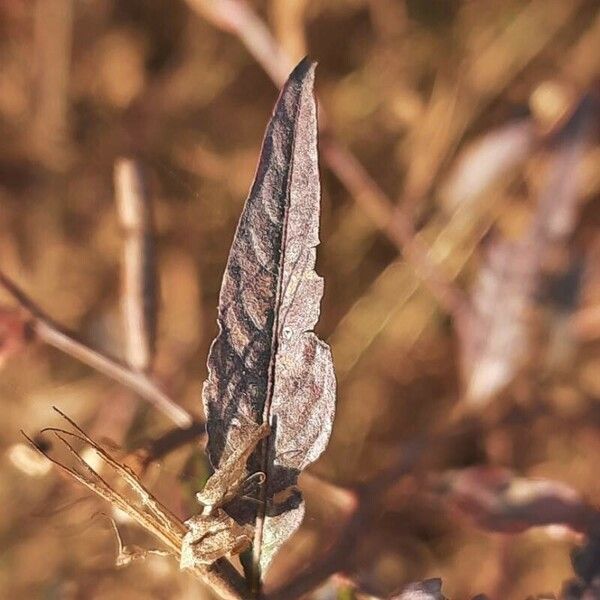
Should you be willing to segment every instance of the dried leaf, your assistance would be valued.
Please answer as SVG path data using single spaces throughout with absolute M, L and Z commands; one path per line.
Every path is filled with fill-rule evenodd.
M 252 542 L 253 528 L 248 525 L 240 525 L 231 517 L 221 509 L 217 509 L 211 516 L 197 515 L 184 522 L 188 530 L 183 540 L 180 564 L 180 568 L 194 568 L 201 564 L 211 564 L 220 558 L 237 554 L 248 548 Z
M 559 135 L 548 169 L 548 174 L 539 198 L 536 212 L 528 228 L 519 240 L 513 241 L 498 239 L 493 241 L 472 292 L 473 315 L 470 324 L 461 331 L 462 361 L 466 403 L 482 407 L 514 378 L 529 351 L 529 334 L 527 324 L 527 313 L 534 300 L 534 294 L 540 281 L 544 258 L 555 243 L 561 243 L 574 230 L 579 203 L 579 192 L 577 182 L 577 169 L 590 135 L 591 124 L 596 110 L 593 98 L 587 95 Z
M 207 423 L 209 457 L 217 470 L 228 461 L 229 456 L 248 439 L 248 432 L 263 423 L 271 424 L 271 433 L 249 459 L 248 473 L 264 472 L 265 480 L 258 506 L 242 501 L 232 502 L 225 510 L 241 522 L 256 523 L 254 562 L 264 570 L 275 552 L 300 524 L 304 512 L 300 493 L 289 495 L 286 504 L 277 506 L 272 500 L 276 494 L 296 485 L 299 473 L 319 456 L 326 446 L 332 426 L 335 396 L 335 380 L 330 350 L 312 331 L 318 317 L 324 282 L 314 271 L 319 224 L 320 198 L 316 137 L 317 128 L 315 99 L 313 95 L 314 65 L 305 59 L 295 69 L 282 91 L 267 129 L 255 180 L 242 214 L 230 253 L 221 289 L 218 315 L 219 333 L 211 348 L 208 360 L 209 375 L 203 393 Z
M 527 238 L 514 242 L 496 238 L 490 245 L 471 294 L 473 310 L 473 316 L 462 336 L 462 357 L 466 388 L 465 395 L 467 402 L 474 406 L 482 406 L 512 380 L 527 354 L 528 342 L 527 316 L 538 279 L 538 266 L 534 250 Z
M 235 498 L 246 479 L 246 464 L 249 457 L 256 447 L 258 443 L 268 435 L 270 431 L 269 423 L 264 423 L 252 431 L 248 439 L 232 450 L 221 463 L 218 469 L 207 481 L 202 491 L 196 494 L 197 500 L 204 506 L 203 515 L 211 515 L 215 509 L 226 504 Z

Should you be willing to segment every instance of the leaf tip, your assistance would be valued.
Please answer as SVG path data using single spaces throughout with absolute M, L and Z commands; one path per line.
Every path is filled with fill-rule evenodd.
M 297 82 L 301 84 L 307 83 L 312 84 L 316 67 L 318 63 L 315 61 L 311 60 L 309 56 L 305 56 L 296 66 L 291 73 L 288 79 L 289 82 Z

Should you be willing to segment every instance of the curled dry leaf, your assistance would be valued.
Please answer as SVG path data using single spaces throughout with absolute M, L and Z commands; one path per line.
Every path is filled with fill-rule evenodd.
M 214 468 L 220 473 L 235 450 L 243 446 L 262 423 L 270 424 L 270 434 L 249 458 L 247 473 L 263 473 L 264 480 L 258 504 L 239 499 L 227 505 L 224 509 L 239 522 L 255 524 L 254 559 L 255 575 L 266 568 L 275 552 L 300 524 L 303 514 L 303 504 L 299 492 L 290 493 L 282 505 L 274 501 L 275 495 L 295 487 L 299 473 L 322 453 L 330 436 L 335 403 L 335 380 L 330 350 L 312 331 L 318 318 L 324 283 L 314 270 L 319 227 L 320 193 L 317 153 L 317 130 L 316 107 L 313 93 L 314 65 L 305 59 L 297 66 L 284 86 L 267 129 L 255 180 L 243 211 L 232 245 L 220 293 L 218 316 L 219 333 L 211 347 L 208 360 L 209 376 L 204 386 L 203 397 L 207 417 L 208 453 Z
M 210 515 L 197 515 L 184 522 L 189 531 L 184 535 L 180 563 L 181 569 L 193 568 L 200 564 L 210 565 L 220 558 L 241 553 L 249 547 L 252 541 L 253 529 L 250 525 L 240 525 L 231 517 L 221 509 L 217 509 Z
M 217 471 L 207 481 L 202 491 L 196 494 L 197 501 L 203 505 L 203 515 L 207 516 L 212 514 L 217 509 L 237 497 L 242 486 L 248 479 L 246 475 L 246 464 L 250 455 L 255 449 L 258 443 L 268 435 L 270 431 L 269 423 L 265 423 L 251 431 L 249 437 L 228 453 L 226 459 L 221 462 Z
M 239 554 L 251 545 L 254 529 L 249 525 L 240 525 L 220 507 L 237 497 L 246 481 L 246 462 L 260 440 L 264 439 L 271 431 L 267 422 L 250 431 L 249 438 L 231 451 L 215 473 L 207 481 L 202 491 L 196 494 L 196 498 L 204 506 L 202 514 L 193 516 L 185 522 L 188 531 L 183 540 L 180 564 L 182 569 L 195 567 L 199 564 L 210 564 L 219 558 Z

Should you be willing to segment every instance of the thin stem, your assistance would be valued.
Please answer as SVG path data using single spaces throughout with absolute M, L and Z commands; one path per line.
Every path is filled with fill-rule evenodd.
M 138 161 L 128 158 L 121 158 L 115 163 L 114 175 L 117 209 L 124 236 L 122 277 L 122 301 L 123 323 L 125 328 L 126 354 L 129 366 L 138 371 L 146 371 L 150 369 L 153 357 L 155 333 L 155 277 L 154 256 L 151 231 L 152 225 L 150 202 L 141 166 Z
M 190 427 L 185 429 L 179 428 L 173 429 L 144 445 L 140 450 L 143 454 L 142 459 L 142 468 L 145 469 L 152 463 L 158 461 L 170 453 L 184 446 L 193 441 L 197 440 L 204 435 L 206 431 L 206 427 L 204 423 L 199 421 L 193 423 Z
M 192 416 L 182 407 L 178 405 L 170 398 L 145 374 L 133 371 L 119 361 L 79 341 L 53 322 L 13 281 L 0 271 L 0 284 L 19 304 L 28 314 L 30 318 L 29 326 L 39 339 L 86 364 L 99 372 L 129 388 L 153 405 L 181 428 L 189 428 L 193 422 Z

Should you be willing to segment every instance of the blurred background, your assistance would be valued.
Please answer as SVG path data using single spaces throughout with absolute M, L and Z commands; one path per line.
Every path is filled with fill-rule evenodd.
M 593 505 L 600 500 L 600 270 L 600 148 L 598 144 L 600 9 L 597 0 L 427 0 L 152 0 L 3 0 L 0 4 L 0 269 L 53 319 L 96 349 L 127 362 L 122 314 L 124 233 L 115 202 L 114 167 L 120 157 L 138 158 L 152 204 L 157 280 L 157 330 L 151 372 L 174 400 L 199 420 L 207 349 L 216 332 L 217 296 L 230 242 L 254 173 L 264 129 L 277 95 L 276 85 L 306 53 L 319 62 L 316 86 L 321 105 L 322 228 L 317 269 L 326 282 L 318 333 L 331 344 L 338 377 L 337 417 L 329 450 L 311 470 L 314 476 L 342 486 L 367 481 L 396 462 L 408 442 L 422 435 L 445 438 L 428 449 L 426 463 L 373 502 L 379 507 L 346 555 L 346 579 L 330 582 L 318 598 L 353 598 L 355 586 L 383 597 L 410 581 L 440 576 L 448 598 L 463 599 L 482 592 L 494 599 L 556 594 L 574 574 L 569 554 L 586 532 L 562 525 L 528 528 L 531 514 L 505 524 L 513 503 L 536 495 L 533 478 L 547 478 L 550 492 Z M 9 293 L 1 292 L 0 595 L 4 598 L 211 598 L 171 560 L 157 556 L 117 571 L 114 534 L 105 519 L 93 517 L 109 508 L 38 459 L 19 435 L 59 422 L 50 408 L 55 404 L 100 440 L 108 438 L 121 454 L 143 447 L 174 427 L 165 416 L 131 392 L 31 334 Z M 183 519 L 195 511 L 193 496 L 208 472 L 199 437 L 152 463 L 143 480 Z M 307 522 L 284 550 L 272 577 L 281 579 L 328 546 L 341 519 L 333 495 L 307 487 Z M 132 524 L 123 522 L 122 537 L 149 549 L 157 544 Z

